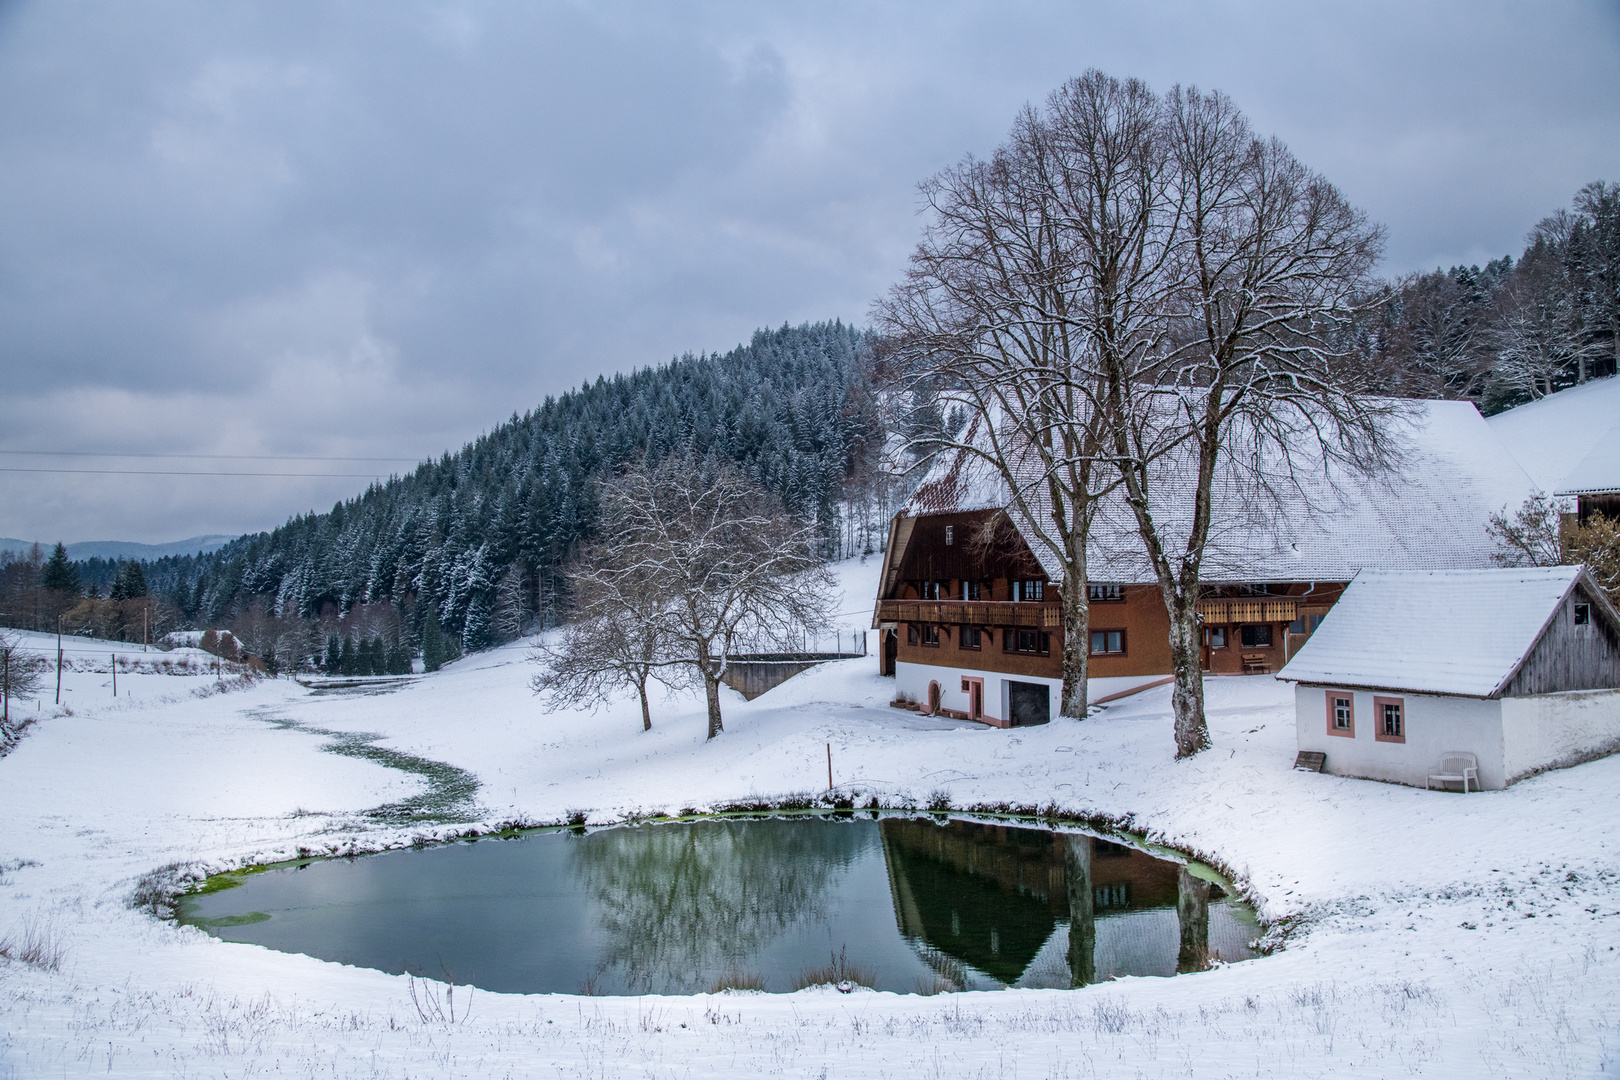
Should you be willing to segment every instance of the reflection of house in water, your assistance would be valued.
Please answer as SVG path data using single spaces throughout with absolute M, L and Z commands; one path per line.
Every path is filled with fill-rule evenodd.
M 1002 984 L 1082 985 L 1119 974 L 1165 974 L 1205 966 L 1211 945 L 1209 902 L 1225 896 L 1218 888 L 1191 875 L 1184 867 L 1133 848 L 1084 835 L 961 821 L 937 824 L 927 820 L 889 818 L 879 824 L 898 927 L 936 971 L 953 983 L 964 986 L 975 970 Z M 1226 930 L 1224 918 L 1218 953 L 1231 960 L 1249 954 Z

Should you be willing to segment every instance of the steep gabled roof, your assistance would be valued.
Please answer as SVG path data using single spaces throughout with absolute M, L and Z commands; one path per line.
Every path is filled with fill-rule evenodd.
M 1584 576 L 1591 595 L 1602 596 L 1580 566 L 1561 566 L 1544 568 L 1460 570 L 1421 573 L 1362 570 L 1312 636 L 1276 677 L 1289 681 L 1459 695 L 1486 698 L 1501 692 L 1537 643 L 1560 604 Z M 1614 618 L 1606 603 L 1597 600 L 1602 617 Z
M 1620 376 L 1591 380 L 1488 418 L 1488 424 L 1541 490 L 1550 494 L 1573 495 L 1620 491 Z
M 1277 511 L 1253 498 L 1253 480 L 1230 466 L 1218 479 L 1215 516 L 1203 577 L 1211 583 L 1243 581 L 1344 581 L 1364 567 L 1409 570 L 1488 567 L 1495 547 L 1485 528 L 1491 514 L 1517 508 L 1533 489 L 1529 478 L 1502 446 L 1471 402 L 1420 401 L 1407 403 L 1404 416 L 1389 422 L 1403 450 L 1399 467 L 1390 476 L 1373 480 L 1347 473 L 1309 454 L 1301 455 L 1292 478 L 1273 477 Z M 1009 490 L 997 470 L 966 450 L 941 455 L 900 513 L 915 516 L 1009 507 Z M 1130 510 L 1117 490 L 1102 501 L 1087 552 L 1093 580 L 1135 582 L 1152 580 Z M 1191 467 L 1186 459 L 1168 458 L 1156 469 L 1149 492 L 1155 518 L 1172 539 L 1188 524 Z M 1013 517 L 1050 575 L 1060 577 L 1062 568 L 1014 512 Z M 1036 484 L 1029 497 L 1038 514 L 1044 502 Z

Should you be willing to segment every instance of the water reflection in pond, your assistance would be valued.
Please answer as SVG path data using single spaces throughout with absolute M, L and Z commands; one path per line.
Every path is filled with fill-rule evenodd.
M 879 989 L 904 992 L 1015 986 L 1075 987 L 1121 975 L 1167 975 L 1206 967 L 1211 958 L 1246 959 L 1256 930 L 1251 914 L 1208 879 L 1132 847 L 1081 834 L 967 821 L 887 817 L 877 820 L 786 818 L 678 823 L 561 833 L 308 863 L 247 876 L 241 886 L 187 899 L 181 919 L 223 938 L 394 972 L 416 972 L 503 992 L 692 993 L 738 980 L 778 992 L 827 978 L 827 968 Z

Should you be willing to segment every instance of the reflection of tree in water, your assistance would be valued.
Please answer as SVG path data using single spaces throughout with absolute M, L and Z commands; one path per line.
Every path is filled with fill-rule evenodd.
M 619 971 L 631 992 L 689 992 L 703 988 L 705 977 L 731 965 L 744 964 L 791 925 L 823 918 L 826 897 L 834 875 L 846 869 L 873 838 L 870 823 L 770 819 L 659 825 L 598 831 L 574 842 L 571 853 L 580 881 L 593 893 L 602 913 L 600 927 L 607 941 L 597 971 Z

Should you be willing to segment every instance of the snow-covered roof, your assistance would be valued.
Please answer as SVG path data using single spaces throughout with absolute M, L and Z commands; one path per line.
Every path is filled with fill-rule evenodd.
M 1485 528 L 1491 514 L 1517 508 L 1532 491 L 1532 483 L 1469 401 L 1420 401 L 1404 403 L 1404 414 L 1390 420 L 1391 432 L 1403 449 L 1393 474 L 1378 479 L 1356 475 L 1302 451 L 1289 480 L 1277 474 L 1267 503 L 1255 500 L 1253 478 L 1230 467 L 1220 476 L 1203 578 L 1211 583 L 1253 581 L 1347 581 L 1365 566 L 1409 571 L 1490 567 L 1495 546 Z M 1009 490 L 998 471 L 973 454 L 962 451 L 941 455 L 901 512 L 912 516 L 1009 507 Z M 1138 582 L 1154 580 L 1141 548 L 1133 514 L 1117 490 L 1103 500 L 1092 529 L 1088 555 L 1090 574 L 1095 581 Z M 1149 491 L 1156 519 L 1180 551 L 1179 530 L 1188 527 L 1190 471 L 1187 461 L 1165 460 Z M 1061 563 L 1013 513 L 1033 552 L 1054 579 L 1061 578 Z M 1045 504 L 1039 484 L 1030 484 L 1027 496 L 1037 514 Z
M 1541 568 L 1460 570 L 1421 573 L 1366 570 L 1357 575 L 1319 627 L 1276 677 L 1299 682 L 1484 697 L 1499 693 L 1535 645 L 1556 609 L 1583 571 L 1578 565 Z
M 1486 421 L 1540 489 L 1551 494 L 1572 495 L 1620 491 L 1620 376 L 1589 381 L 1495 415 Z

